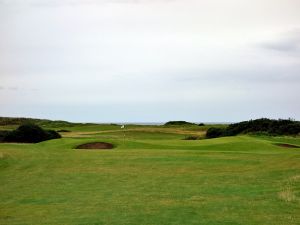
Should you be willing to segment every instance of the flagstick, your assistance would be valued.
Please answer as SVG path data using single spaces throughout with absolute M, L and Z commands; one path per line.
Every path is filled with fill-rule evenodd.
M 121 129 L 123 129 L 123 142 L 125 145 L 125 125 L 123 125 L 122 124 Z

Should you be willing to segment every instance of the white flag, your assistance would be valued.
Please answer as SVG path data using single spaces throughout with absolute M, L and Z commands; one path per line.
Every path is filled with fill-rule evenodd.
M 121 129 L 124 129 L 126 127 L 123 125 L 122 124 Z

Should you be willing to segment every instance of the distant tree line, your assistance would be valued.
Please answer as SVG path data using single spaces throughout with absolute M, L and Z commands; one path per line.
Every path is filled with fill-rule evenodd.
M 227 128 L 222 128 L 212 127 L 207 130 L 206 137 L 209 138 L 215 138 L 225 136 L 234 136 L 239 134 L 258 133 L 263 133 L 269 135 L 296 135 L 300 133 L 300 121 L 296 121 L 291 119 L 280 119 L 276 120 L 272 119 L 262 118 L 260 119 L 252 120 L 231 124 Z

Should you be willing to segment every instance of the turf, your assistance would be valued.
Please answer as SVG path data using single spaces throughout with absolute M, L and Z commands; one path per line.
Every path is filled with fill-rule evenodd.
M 62 128 L 74 131 L 63 134 L 65 138 L 33 144 L 0 144 L 0 225 L 46 225 L 50 224 L 65 225 L 98 225 L 102 224 L 123 225 L 159 224 L 168 225 L 198 224 L 221 225 L 251 225 L 255 224 L 286 225 L 300 224 L 300 149 L 278 147 L 273 143 L 288 143 L 300 146 L 300 138 L 242 136 L 203 140 L 181 140 L 189 134 L 203 135 L 203 128 L 185 127 L 128 126 L 125 132 L 115 125 L 82 125 Z M 74 149 L 77 145 L 97 141 L 109 142 L 117 147 L 112 150 L 91 151 Z

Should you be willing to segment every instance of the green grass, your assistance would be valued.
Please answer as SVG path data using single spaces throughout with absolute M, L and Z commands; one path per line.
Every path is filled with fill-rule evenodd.
M 66 134 L 64 138 L 35 144 L 0 144 L 0 224 L 17 225 L 97 225 L 103 224 L 120 225 L 162 224 L 167 225 L 201 224 L 218 225 L 251 225 L 255 224 L 286 225 L 300 224 L 300 149 L 277 147 L 274 143 L 291 143 L 300 146 L 300 138 L 242 136 L 203 140 L 182 140 L 188 133 L 202 132 L 203 127 L 184 127 L 127 126 L 125 140 L 119 126 L 109 125 L 79 125 L 71 127 L 61 127 L 74 131 Z M 104 141 L 113 143 L 117 146 L 114 150 L 98 151 L 75 150 L 74 147 L 80 144 L 94 141 Z

